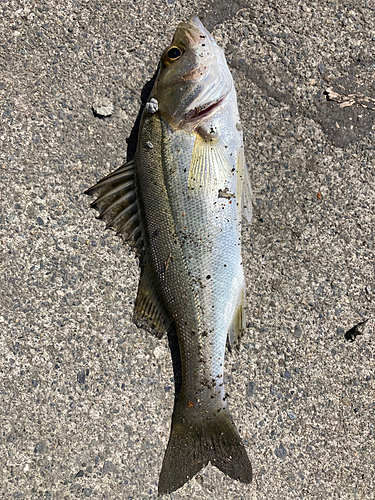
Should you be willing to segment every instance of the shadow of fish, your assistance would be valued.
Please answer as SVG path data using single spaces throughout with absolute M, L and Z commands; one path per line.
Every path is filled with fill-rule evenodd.
M 241 255 L 241 218 L 251 219 L 251 186 L 244 158 L 242 134 L 233 82 L 223 52 L 196 16 L 191 16 L 187 22 L 178 25 L 171 45 L 162 54 L 158 76 L 141 119 L 137 149 L 134 159 L 105 178 L 86 192 L 97 197 L 92 206 L 100 212 L 100 218 L 136 248 L 141 261 L 141 275 L 134 313 L 135 324 L 161 337 L 174 322 L 181 354 L 182 386 L 173 411 L 171 432 L 159 479 L 159 495 L 175 491 L 210 462 L 231 477 L 246 483 L 252 482 L 252 471 L 250 461 L 229 413 L 224 387 L 223 375 L 226 340 L 232 345 L 239 340 L 244 328 L 245 283 Z

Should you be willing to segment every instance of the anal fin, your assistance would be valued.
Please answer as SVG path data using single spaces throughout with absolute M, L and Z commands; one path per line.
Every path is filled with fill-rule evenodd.
M 243 287 L 239 296 L 237 306 L 230 325 L 228 331 L 228 340 L 229 348 L 239 345 L 241 339 L 245 328 L 246 321 L 244 309 L 245 301 L 245 288 Z

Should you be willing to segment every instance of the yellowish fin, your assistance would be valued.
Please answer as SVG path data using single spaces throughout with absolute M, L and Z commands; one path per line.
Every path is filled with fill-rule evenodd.
M 209 194 L 213 192 L 217 192 L 225 183 L 228 177 L 228 172 L 230 171 L 230 167 L 226 153 L 223 147 L 214 139 L 212 141 L 204 139 L 201 135 L 197 134 L 195 141 L 189 172 L 188 182 L 189 196 L 205 194 Z

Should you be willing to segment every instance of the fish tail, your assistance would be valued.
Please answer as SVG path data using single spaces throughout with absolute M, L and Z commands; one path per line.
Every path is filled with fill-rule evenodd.
M 178 402 L 173 415 L 170 438 L 163 462 L 159 480 L 158 494 L 162 495 L 173 492 L 182 486 L 210 462 L 230 477 L 245 483 L 250 483 L 252 479 L 252 468 L 247 453 L 233 422 L 227 410 L 223 409 L 214 415 L 197 414 L 192 408 L 182 408 Z

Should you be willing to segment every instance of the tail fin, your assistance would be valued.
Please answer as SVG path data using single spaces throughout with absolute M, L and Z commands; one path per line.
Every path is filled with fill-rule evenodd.
M 189 418 L 189 410 L 179 413 L 177 409 L 181 406 L 177 403 L 173 417 L 171 433 L 167 449 L 164 458 L 159 480 L 159 495 L 170 493 L 181 487 L 201 469 L 210 462 L 230 477 L 245 483 L 250 483 L 252 479 L 252 468 L 244 446 L 228 412 L 223 410 L 204 421 L 195 414 L 193 419 Z

